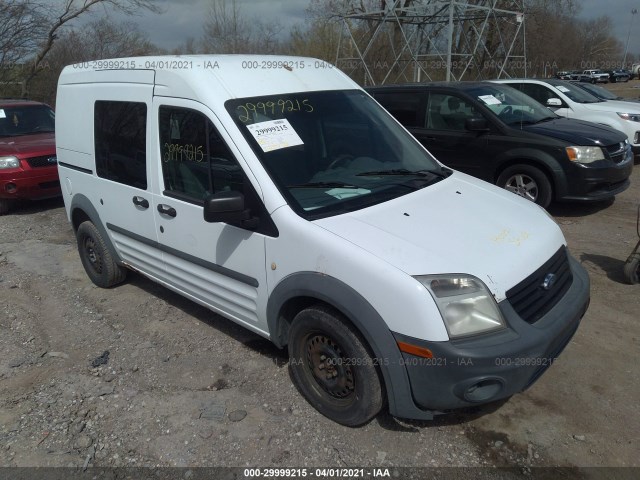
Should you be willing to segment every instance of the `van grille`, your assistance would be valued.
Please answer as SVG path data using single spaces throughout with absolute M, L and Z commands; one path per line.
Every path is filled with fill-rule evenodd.
M 566 247 L 562 246 L 547 262 L 527 278 L 506 292 L 507 299 L 520 317 L 528 323 L 533 324 L 539 320 L 556 305 L 568 290 L 573 280 Z
M 49 155 L 45 156 L 34 157 L 26 159 L 31 168 L 47 167 L 54 166 L 57 164 L 57 160 L 56 155 Z
M 615 163 L 621 163 L 625 158 L 625 154 L 626 150 L 624 141 L 619 143 L 607 146 L 605 148 L 607 151 L 611 160 Z

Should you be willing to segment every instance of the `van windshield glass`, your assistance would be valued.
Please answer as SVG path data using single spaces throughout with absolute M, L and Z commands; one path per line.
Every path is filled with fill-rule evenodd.
M 45 105 L 41 105 L 27 106 L 10 106 L 0 107 L 0 137 L 9 137 L 43 133 L 49 133 L 54 132 L 55 126 L 55 119 L 53 110 Z
M 451 172 L 439 164 L 371 98 L 363 92 L 357 90 L 339 91 L 307 92 L 230 100 L 224 105 L 279 189 L 296 212 L 307 219 L 320 218 L 363 208 L 407 194 L 441 180 Z

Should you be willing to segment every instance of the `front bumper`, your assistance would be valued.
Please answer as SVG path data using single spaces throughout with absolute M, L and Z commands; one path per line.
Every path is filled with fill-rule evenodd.
M 444 342 L 428 342 L 394 333 L 396 340 L 427 348 L 433 353 L 433 358 L 423 358 L 403 353 L 404 364 L 409 378 L 413 400 L 418 407 L 425 410 L 446 410 L 482 404 L 505 398 L 524 390 L 534 383 L 553 362 L 571 339 L 588 307 L 590 296 L 588 274 L 577 261 L 569 257 L 573 281 L 565 295 L 550 311 L 533 325 L 522 320 L 506 300 L 499 305 L 510 328 L 496 334 L 489 334 L 467 339 Z
M 568 200 L 591 201 L 605 200 L 625 191 L 630 185 L 629 177 L 633 171 L 634 163 L 633 153 L 630 149 L 624 160 L 618 164 L 609 160 L 603 161 L 598 165 L 583 166 L 573 165 L 566 173 L 566 183 L 563 188 L 558 188 L 556 200 Z
M 14 170 L 3 172 L 0 171 L 0 198 L 4 199 L 27 200 L 34 200 L 54 197 L 61 195 L 61 190 L 57 168 L 55 167 L 46 167 L 41 169 L 19 170 Z

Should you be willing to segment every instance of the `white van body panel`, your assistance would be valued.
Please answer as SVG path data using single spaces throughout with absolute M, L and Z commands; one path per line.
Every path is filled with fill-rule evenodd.
M 506 298 L 506 291 L 538 268 L 531 258 L 550 258 L 565 242 L 559 227 L 540 214 L 540 207 L 522 198 L 456 171 L 448 180 L 405 196 L 365 209 L 317 221 L 318 225 L 359 246 L 411 276 L 431 274 L 436 272 L 471 274 L 481 279 L 491 291 L 498 302 Z M 440 208 L 423 208 L 423 205 L 436 205 Z M 490 215 L 499 209 L 501 215 Z M 438 228 L 446 223 L 447 229 Z
M 323 226 L 326 219 L 309 223 L 301 219 L 289 207 L 283 207 L 274 213 L 274 219 L 280 228 L 280 238 L 266 240 L 267 262 L 277 268 L 268 270 L 268 282 L 271 290 L 288 276 L 301 271 L 317 272 L 337 279 L 353 288 L 375 308 L 385 320 L 391 330 L 411 336 L 436 341 L 447 341 L 449 337 L 442 321 L 436 321 L 441 315 L 424 286 L 401 270 L 387 259 L 374 258 L 368 251 L 352 239 L 343 237 L 343 231 L 333 232 Z M 335 218 L 342 218 L 348 223 L 350 216 L 341 215 Z M 369 232 L 362 230 L 360 234 L 366 236 Z M 361 265 L 367 265 L 365 274 Z M 385 237 L 379 239 L 384 242 Z

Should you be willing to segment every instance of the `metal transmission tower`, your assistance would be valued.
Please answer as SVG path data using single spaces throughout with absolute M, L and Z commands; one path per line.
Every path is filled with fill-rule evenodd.
M 524 18 L 524 0 L 379 0 L 377 10 L 362 9 L 363 2 L 358 2 L 361 11 L 346 11 L 333 16 L 342 22 L 342 32 L 336 59 L 337 66 L 363 85 L 432 80 L 469 80 L 521 76 L 526 76 L 527 72 Z

